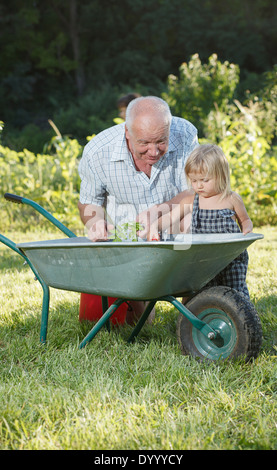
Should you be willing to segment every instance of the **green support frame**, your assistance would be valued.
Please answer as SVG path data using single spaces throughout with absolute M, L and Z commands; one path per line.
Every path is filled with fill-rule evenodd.
M 199 319 L 191 312 L 179 301 L 175 297 L 171 296 L 165 296 L 158 299 L 152 300 L 147 305 L 145 310 L 132 332 L 128 339 L 128 343 L 132 342 L 141 330 L 152 310 L 157 301 L 164 301 L 169 302 L 175 306 L 192 324 L 196 328 L 204 334 L 207 338 L 212 339 L 216 339 L 216 332 L 208 325 L 204 322 Z M 85 347 L 96 335 L 105 324 L 115 312 L 117 309 L 126 299 L 117 299 L 106 311 L 103 315 L 94 326 L 81 343 L 79 347 L 81 349 Z

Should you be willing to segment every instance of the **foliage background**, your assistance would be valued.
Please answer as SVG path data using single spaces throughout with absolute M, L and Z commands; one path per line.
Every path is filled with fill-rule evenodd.
M 12 0 L 0 4 L 1 67 L 0 72 L 0 119 L 3 123 L 2 127 L 0 157 L 0 192 L 14 192 L 36 200 L 66 223 L 78 229 L 77 205 L 79 186 L 77 163 L 88 137 L 113 124 L 118 112 L 116 102 L 120 95 L 130 91 L 161 96 L 168 101 L 174 114 L 191 120 L 198 128 L 201 141 L 214 141 L 222 146 L 231 164 L 233 189 L 240 192 L 255 224 L 276 223 L 276 124 L 277 98 L 277 35 L 276 31 L 277 5 L 274 0 L 200 0 L 196 3 L 191 0 L 122 0 L 85 0 L 51 1 Z M 29 214 L 24 208 L 1 202 L 1 229 L 10 223 L 29 224 Z M 49 123 L 54 122 L 57 127 L 55 132 Z
M 115 0 L 11 0 L 0 3 L 0 128 L 0 230 L 17 242 L 55 237 L 54 233 L 45 232 L 41 218 L 27 207 L 6 202 L 2 194 L 9 191 L 35 200 L 75 231 L 82 230 L 77 210 L 79 187 L 77 164 L 88 137 L 113 124 L 117 114 L 116 101 L 119 95 L 130 91 L 161 96 L 168 101 L 174 113 L 191 120 L 198 128 L 201 141 L 214 141 L 222 146 L 230 162 L 233 188 L 241 193 L 255 225 L 276 224 L 276 195 L 277 21 L 277 1 L 271 0 Z M 138 342 L 130 348 L 123 340 L 128 331 L 109 334 L 104 330 L 88 348 L 78 352 L 79 341 L 92 327 L 78 321 L 79 295 L 56 290 L 52 294 L 49 342 L 46 351 L 38 342 L 39 317 L 41 306 L 40 286 L 33 286 L 33 276 L 9 249 L 1 248 L 1 331 L 0 352 L 1 356 L 0 447 L 4 449 L 173 449 L 276 449 L 276 309 L 274 251 L 276 247 L 276 227 L 262 227 L 265 239 L 249 248 L 250 256 L 249 282 L 252 300 L 262 320 L 264 339 L 262 353 L 253 363 L 202 364 L 180 355 L 175 332 L 176 313 L 160 304 L 153 328 L 143 330 Z
M 41 152 L 41 141 L 46 142 L 52 134 L 48 122 L 49 117 L 53 120 L 63 135 L 68 134 L 84 143 L 86 136 L 112 124 L 117 112 L 116 103 L 119 94 L 132 90 L 144 93 L 160 94 L 164 90 L 168 75 L 177 74 L 181 64 L 188 61 L 197 52 L 204 63 L 215 52 L 221 62 L 228 61 L 238 65 L 241 71 L 240 84 L 236 96 L 240 100 L 247 88 L 254 93 L 262 88 L 263 73 L 272 69 L 277 62 L 277 5 L 275 0 L 200 0 L 123 0 L 119 2 L 115 0 L 69 0 L 65 2 L 61 0 L 11 0 L 0 4 L 0 38 L 1 50 L 0 87 L 0 118 L 5 122 L 6 144 L 20 151 L 24 146 L 33 151 Z M 24 140 L 22 129 L 27 134 Z M 46 134 L 39 138 L 42 131 Z

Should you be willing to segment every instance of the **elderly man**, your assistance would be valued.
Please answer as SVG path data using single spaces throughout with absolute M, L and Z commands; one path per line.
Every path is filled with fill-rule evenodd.
M 93 241 L 108 239 L 108 231 L 110 227 L 125 222 L 135 221 L 137 215 L 149 207 L 169 200 L 187 187 L 184 171 L 184 166 L 186 158 L 198 144 L 196 128 L 189 122 L 184 119 L 172 116 L 167 103 L 158 97 L 149 96 L 135 99 L 128 106 L 126 116 L 126 122 L 105 130 L 92 139 L 85 147 L 79 166 L 79 172 L 81 179 L 80 201 L 78 205 L 81 219 L 88 229 L 88 237 Z
M 169 200 L 187 187 L 186 182 L 184 168 L 186 158 L 198 144 L 197 131 L 193 125 L 184 119 L 172 116 L 167 103 L 158 97 L 138 97 L 128 105 L 126 115 L 126 122 L 105 130 L 92 139 L 85 147 L 79 166 L 79 172 L 81 179 L 80 201 L 78 205 L 81 219 L 88 229 L 88 236 L 92 241 L 107 240 L 109 229 L 121 223 L 135 221 L 138 214 L 152 206 Z M 131 324 L 141 316 L 145 307 L 144 302 L 131 301 L 126 317 L 126 322 Z M 149 317 L 151 322 L 155 314 L 154 308 Z

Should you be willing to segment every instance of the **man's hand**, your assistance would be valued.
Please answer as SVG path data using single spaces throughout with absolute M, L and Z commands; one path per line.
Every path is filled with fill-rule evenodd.
M 106 222 L 103 220 L 98 220 L 97 222 L 92 224 L 88 229 L 88 237 L 92 242 L 103 241 L 107 241 L 109 238 L 109 231 L 113 229 L 114 227 L 113 225 L 109 225 L 107 226 Z
M 100 206 L 89 204 L 82 204 L 79 202 L 78 206 L 80 214 L 81 219 L 88 231 L 88 237 L 92 242 L 100 241 L 104 241 L 108 240 L 108 232 L 114 228 L 112 224 L 107 226 L 105 219 L 105 214 L 104 209 Z

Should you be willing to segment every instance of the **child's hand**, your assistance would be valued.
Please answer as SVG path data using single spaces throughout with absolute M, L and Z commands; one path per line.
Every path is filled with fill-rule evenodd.
M 145 210 L 138 215 L 136 219 L 136 222 L 139 223 L 140 227 L 141 227 L 139 231 L 137 231 L 137 235 L 142 238 L 146 238 L 147 235 L 149 231 L 150 221 L 150 214 L 149 210 Z
M 252 229 L 247 229 L 243 230 L 243 235 L 247 235 L 245 234 L 250 233 L 252 232 Z
M 155 223 L 151 225 L 149 231 L 147 235 L 147 240 L 150 241 L 160 241 L 160 238 L 158 230 L 157 223 Z
M 248 220 L 242 224 L 242 231 L 243 235 L 247 235 L 245 234 L 250 233 L 253 231 L 253 225 L 251 220 L 250 219 Z

